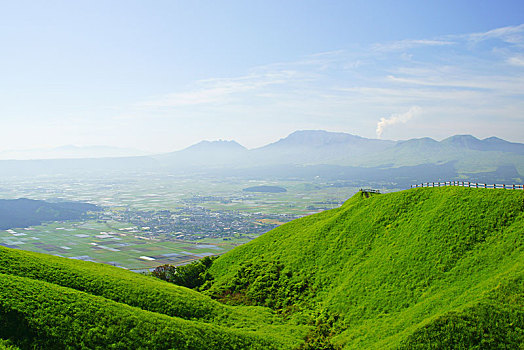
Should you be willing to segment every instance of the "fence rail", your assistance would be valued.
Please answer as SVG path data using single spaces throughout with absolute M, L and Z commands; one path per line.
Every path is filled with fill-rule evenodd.
M 411 185 L 411 188 L 424 187 L 438 187 L 453 186 L 457 186 L 473 188 L 480 188 L 501 189 L 524 190 L 524 185 L 520 184 L 513 184 L 509 185 L 505 184 L 493 184 L 477 183 L 465 181 L 448 181 L 446 182 L 427 182 L 419 184 Z

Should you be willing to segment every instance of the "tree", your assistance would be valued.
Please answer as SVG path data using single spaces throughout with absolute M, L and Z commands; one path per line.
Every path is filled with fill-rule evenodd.
M 178 266 L 169 265 L 169 264 L 159 266 L 152 271 L 151 275 L 160 279 L 182 286 L 193 289 L 202 286 L 207 281 L 213 279 L 207 271 L 212 264 L 214 258 L 206 257 L 202 259 L 186 265 Z

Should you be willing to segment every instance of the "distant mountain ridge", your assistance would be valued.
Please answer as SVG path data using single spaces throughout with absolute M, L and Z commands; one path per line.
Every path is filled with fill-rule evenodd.
M 429 165 L 453 164 L 457 172 L 453 178 L 478 173 L 496 173 L 501 166 L 510 177 L 503 178 L 498 175 L 493 177 L 493 181 L 515 181 L 520 179 L 513 174 L 524 174 L 524 144 L 510 142 L 494 137 L 479 139 L 470 135 L 457 135 L 438 141 L 428 137 L 401 141 L 370 139 L 346 133 L 317 130 L 301 130 L 292 133 L 286 137 L 264 146 L 249 150 L 233 141 L 226 143 L 222 141 L 199 143 L 180 151 L 156 158 L 170 168 L 186 169 L 192 167 L 204 167 L 229 169 L 231 172 L 257 168 L 296 167 L 305 171 L 305 167 L 318 166 L 335 166 L 365 168 L 370 171 L 374 168 L 391 169 Z M 440 178 L 442 174 L 436 174 L 436 178 Z
M 524 155 L 524 144 L 511 142 L 495 137 L 479 139 L 471 135 L 454 135 L 441 141 L 437 141 L 428 137 L 397 141 L 367 138 L 342 132 L 330 132 L 322 130 L 299 130 L 275 142 L 249 150 L 235 141 L 202 141 L 182 150 L 156 156 L 159 159 L 176 159 L 183 154 L 191 154 L 195 156 L 198 150 L 199 155 L 220 155 L 234 163 L 235 158 L 245 164 L 278 163 L 311 165 L 312 164 L 330 164 L 372 166 L 363 162 L 361 156 L 375 155 L 387 151 L 395 151 L 401 149 L 409 149 L 414 152 L 453 151 L 462 150 L 466 151 L 497 152 L 512 153 Z M 393 163 L 385 161 L 382 165 Z M 224 157 L 229 151 L 231 156 Z
M 491 137 L 480 140 L 470 135 L 456 135 L 445 139 L 440 143 L 445 144 L 449 144 L 457 147 L 461 147 L 475 150 L 484 151 L 493 151 L 508 152 L 520 154 L 524 154 L 524 144 L 518 143 L 509 142 L 499 138 L 495 137 Z
M 0 161 L 3 174 L 11 176 L 41 174 L 70 174 L 134 172 L 166 172 L 174 174 L 206 174 L 212 176 L 228 176 L 290 178 L 334 177 L 330 171 L 336 168 L 336 179 L 365 181 L 371 178 L 378 179 L 382 182 L 402 184 L 424 181 L 467 179 L 474 181 L 505 182 L 524 182 L 524 144 L 505 141 L 496 137 L 479 139 L 471 135 L 455 135 L 438 142 L 428 137 L 399 141 L 372 139 L 346 133 L 317 130 L 299 130 L 275 142 L 250 150 L 235 141 L 203 141 L 178 151 L 148 156 L 83 159 L 65 159 L 22 161 Z M 390 177 L 394 173 L 409 174 L 398 178 Z
M 213 141 L 209 141 L 205 140 L 179 151 L 154 156 L 152 157 L 165 166 L 170 167 L 172 166 L 177 167 L 191 168 L 196 167 L 209 166 L 213 167 L 225 165 L 233 162 L 245 156 L 249 150 L 235 141 L 227 141 L 223 140 Z

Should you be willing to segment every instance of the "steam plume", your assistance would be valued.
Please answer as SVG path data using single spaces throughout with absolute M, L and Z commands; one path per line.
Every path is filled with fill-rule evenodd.
M 391 125 L 401 123 L 405 123 L 411 119 L 414 115 L 420 113 L 422 109 L 417 106 L 412 106 L 406 113 L 398 114 L 393 114 L 388 118 L 382 117 L 377 124 L 376 133 L 378 138 L 381 138 L 385 127 Z

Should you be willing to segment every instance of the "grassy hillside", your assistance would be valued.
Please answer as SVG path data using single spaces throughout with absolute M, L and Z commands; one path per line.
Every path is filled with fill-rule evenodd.
M 216 259 L 208 272 L 215 278 L 203 286 L 204 292 L 200 293 L 146 276 L 109 266 L 0 247 L 0 349 L 61 348 L 83 348 L 271 349 L 337 349 L 524 348 L 524 191 L 514 191 L 447 187 L 443 188 L 422 188 L 382 195 L 357 194 L 339 208 L 290 222 Z
M 106 349 L 110 348 L 121 349 L 145 348 L 154 349 L 195 349 L 278 348 L 282 346 L 279 342 L 244 332 L 235 331 L 217 326 L 184 320 L 153 313 L 78 291 L 45 282 L 22 277 L 4 275 L 0 274 L 0 319 L 2 323 L 0 330 L 0 337 L 13 339 L 23 348 L 37 347 L 47 349 L 70 348 Z
M 523 284 L 524 272 L 523 238 L 524 234 L 524 193 L 516 191 L 490 190 L 450 187 L 444 188 L 417 189 L 366 198 L 358 193 L 340 208 L 300 219 L 284 225 L 218 258 L 210 269 L 216 280 L 207 292 L 227 302 L 269 306 L 278 309 L 293 320 L 315 319 L 318 334 L 311 336 L 331 338 L 332 343 L 349 348 L 424 348 L 437 339 L 444 344 L 462 344 L 465 348 L 500 342 L 510 347 L 524 342 Z
M 110 266 L 0 247 L 0 328 L 5 329 L 0 335 L 3 339 L 11 338 L 13 343 L 23 348 L 49 341 L 52 347 L 74 346 L 70 342 L 87 337 L 85 348 L 96 347 L 91 335 L 82 333 L 99 332 L 105 333 L 116 332 L 120 336 L 131 339 L 123 345 L 109 335 L 98 340 L 99 344 L 115 344 L 116 348 L 129 348 L 132 339 L 137 340 L 136 348 L 163 348 L 158 344 L 179 348 L 185 347 L 173 341 L 179 338 L 186 339 L 188 349 L 222 348 L 221 342 L 227 341 L 231 348 L 242 348 L 248 343 L 250 347 L 269 348 L 294 347 L 304 337 L 307 327 L 285 325 L 271 310 L 260 307 L 232 307 L 220 303 L 189 289 L 173 285 L 153 278 Z M 146 335 L 143 331 L 134 328 L 144 328 L 154 337 L 158 337 L 158 343 L 143 343 L 137 339 Z M 186 337 L 209 338 L 208 343 L 194 343 Z M 16 332 L 20 327 L 37 332 L 31 335 Z M 73 334 L 69 339 L 59 335 L 54 341 L 54 334 Z M 127 325 L 119 319 L 131 319 Z M 88 313 L 81 310 L 86 307 L 90 309 Z M 80 323 L 69 322 L 78 319 Z M 177 329 L 188 330 L 181 333 Z M 66 295 L 65 300 L 59 295 Z

